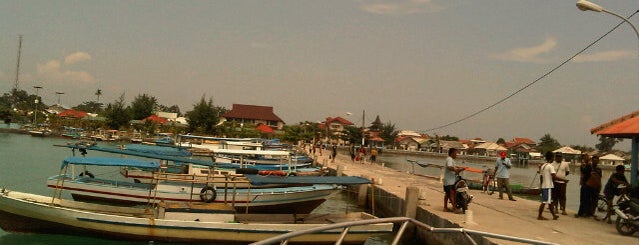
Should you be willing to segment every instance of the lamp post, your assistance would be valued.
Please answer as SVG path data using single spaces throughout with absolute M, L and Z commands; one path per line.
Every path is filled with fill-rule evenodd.
M 639 32 L 635 26 L 626 18 L 620 15 L 613 12 L 609 11 L 598 5 L 588 1 L 584 0 L 579 0 L 576 4 L 577 8 L 583 11 L 587 11 L 588 10 L 598 12 L 602 12 L 610 14 L 618 17 L 622 19 L 632 27 L 636 34 L 639 42 Z M 639 160 L 639 155 L 638 157 L 639 149 L 639 137 L 633 135 L 632 140 L 632 144 L 631 148 L 632 153 L 631 160 L 631 185 L 637 186 L 637 179 Z
M 578 0 L 576 4 L 577 8 L 583 11 L 589 11 L 587 10 L 598 12 L 602 12 L 610 14 L 616 16 L 620 18 L 631 26 L 635 32 L 639 42 L 639 32 L 635 26 L 626 18 L 618 14 L 605 9 L 602 7 L 598 5 L 588 1 L 584 0 Z
M 58 97 L 57 104 L 60 105 L 60 98 L 62 94 L 63 96 L 64 92 L 55 92 L 55 93 L 57 96 Z
M 44 88 L 40 86 L 34 86 L 32 87 L 36 89 L 35 110 L 34 113 L 34 125 L 37 125 L 37 121 L 38 105 L 40 101 L 39 100 L 39 89 Z

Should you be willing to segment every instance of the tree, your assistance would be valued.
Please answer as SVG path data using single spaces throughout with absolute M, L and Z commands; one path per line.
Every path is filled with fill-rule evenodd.
M 611 152 L 615 144 L 623 141 L 623 139 L 614 138 L 602 136 L 599 136 L 599 139 L 600 143 L 596 144 L 595 147 L 598 151 L 608 153 L 606 152 Z
M 182 116 L 178 105 L 174 105 L 169 107 L 170 106 L 163 105 L 159 105 L 157 106 L 158 110 L 159 111 L 173 113 L 177 113 L 178 116 Z
M 502 145 L 506 143 L 506 142 L 503 138 L 499 138 L 496 142 L 498 144 Z
M 547 132 L 541 139 L 540 137 L 540 142 L 537 147 L 538 150 L 543 154 L 548 151 L 551 151 L 561 147 L 561 144 L 549 134 Z
M 132 117 L 129 108 L 125 108 L 125 95 L 126 94 L 122 93 L 119 99 L 114 102 L 115 103 L 110 103 L 106 106 L 104 114 L 107 119 L 107 125 L 112 129 L 119 129 L 124 126 L 128 126 L 129 122 L 130 122 Z
M 343 132 L 345 132 L 341 135 L 341 139 L 357 145 L 361 144 L 362 136 L 362 129 L 359 127 L 351 126 L 347 126 L 345 127 Z
M 381 125 L 380 130 L 379 136 L 383 139 L 384 139 L 384 144 L 389 146 L 393 144 L 395 139 L 397 138 L 398 132 L 395 127 L 395 124 L 393 124 L 389 121 L 390 122 Z
M 102 93 L 101 89 L 97 89 L 96 93 L 94 94 L 98 97 L 97 98 L 96 102 L 99 103 L 100 95 L 101 97 Z
M 131 111 L 133 119 L 140 120 L 152 115 L 158 104 L 156 98 L 147 94 L 137 95 L 134 99 L 131 104 Z
M 199 103 L 195 104 L 192 111 L 186 112 L 185 116 L 187 121 L 189 125 L 189 131 L 197 133 L 216 134 L 216 125 L 218 124 L 220 115 L 226 112 L 226 109 L 222 107 L 217 107 L 213 105 L 212 98 L 207 101 L 203 95 Z
M 71 109 L 78 110 L 88 112 L 90 112 L 100 114 L 102 111 L 102 104 L 94 101 L 86 101 L 81 104 L 74 107 Z

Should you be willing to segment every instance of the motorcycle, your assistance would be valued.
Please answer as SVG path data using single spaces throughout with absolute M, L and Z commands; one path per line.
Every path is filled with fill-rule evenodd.
M 619 201 L 614 210 L 617 215 L 616 224 L 616 228 L 618 232 L 622 235 L 628 236 L 632 235 L 639 230 L 639 188 L 635 188 L 627 195 L 629 196 Z
M 468 204 L 472 203 L 473 196 L 468 193 L 469 189 L 466 183 L 466 180 L 462 178 L 459 174 L 456 178 L 456 181 L 454 185 L 455 195 L 455 207 L 461 209 L 462 209 L 463 213 L 468 209 Z

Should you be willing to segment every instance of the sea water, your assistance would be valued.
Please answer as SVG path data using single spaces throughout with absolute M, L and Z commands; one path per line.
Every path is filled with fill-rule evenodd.
M 59 174 L 63 158 L 74 155 L 70 148 L 53 146 L 68 144 L 69 140 L 60 138 L 46 137 L 35 137 L 23 134 L 0 133 L 0 188 L 51 196 L 54 191 L 46 186 L 46 179 L 51 176 Z M 177 243 L 164 243 L 148 241 L 118 241 L 95 238 L 81 234 L 76 235 L 28 234 L 9 233 L 0 229 L 0 244 L 19 244 L 23 245 L 40 244 L 46 245 L 55 244 L 89 244 L 93 245 L 108 244 L 124 245 L 133 244 L 179 244 Z M 344 191 L 332 196 L 313 212 L 317 213 L 356 212 L 365 210 L 357 206 L 355 196 Z M 378 245 L 389 244 L 392 238 L 380 237 L 370 239 L 366 244 Z M 115 156 L 112 154 L 93 151 L 89 151 L 89 156 Z M 119 175 L 118 170 L 111 170 L 111 173 L 93 173 L 100 174 L 110 174 L 115 177 Z

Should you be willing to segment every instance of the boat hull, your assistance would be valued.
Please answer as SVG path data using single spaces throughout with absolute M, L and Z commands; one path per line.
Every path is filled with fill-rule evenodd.
M 327 197 L 339 191 L 339 187 L 334 185 L 318 185 L 287 187 L 255 189 L 249 189 L 219 188 L 215 190 L 215 199 L 206 200 L 201 197 L 202 187 L 192 187 L 188 185 L 159 184 L 157 188 L 149 184 L 111 181 L 86 177 L 71 179 L 65 179 L 63 185 L 59 186 L 57 176 L 47 179 L 48 188 L 59 188 L 69 191 L 75 200 L 95 201 L 101 203 L 134 204 L 157 203 L 161 201 L 182 202 L 202 202 L 223 203 L 231 205 L 239 211 L 253 213 L 309 213 L 323 203 Z
M 191 213 L 176 213 L 164 212 L 162 208 L 156 209 L 148 215 L 134 215 L 127 213 L 110 213 L 96 210 L 103 210 L 94 205 L 91 210 L 67 207 L 59 202 L 54 205 L 50 205 L 52 199 L 48 197 L 17 192 L 4 191 L 0 196 L 0 228 L 12 232 L 21 232 L 79 234 L 103 237 L 111 239 L 139 240 L 169 242 L 188 242 L 211 243 L 216 242 L 230 244 L 244 244 L 261 240 L 289 232 L 309 229 L 325 225 L 327 222 L 314 222 L 310 215 L 301 220 L 295 219 L 276 221 L 279 216 L 267 215 L 272 217 L 270 222 L 251 222 L 251 216 L 238 216 L 231 214 Z M 349 233 L 345 238 L 347 243 L 362 243 L 370 236 L 391 233 L 393 224 L 378 224 L 352 227 Z M 306 235 L 294 238 L 291 242 L 307 244 L 334 243 L 339 237 L 341 229 Z M 368 219 L 373 217 L 367 214 L 347 214 L 325 219 L 330 221 Z M 158 218 L 157 213 L 165 214 L 167 218 Z M 80 202 L 66 201 L 73 202 L 75 206 L 82 206 Z

